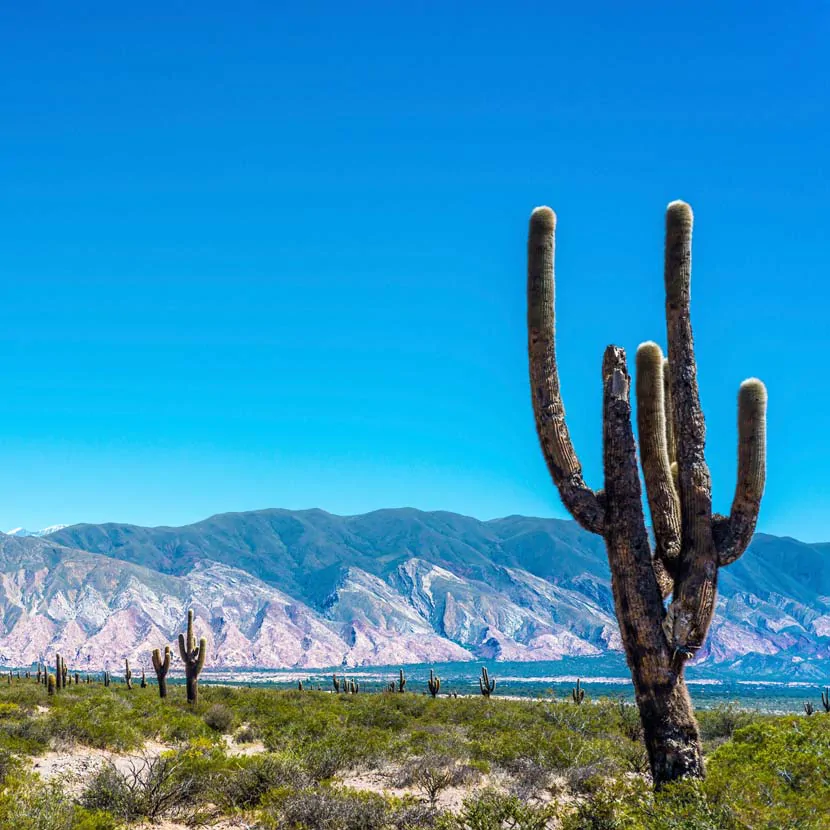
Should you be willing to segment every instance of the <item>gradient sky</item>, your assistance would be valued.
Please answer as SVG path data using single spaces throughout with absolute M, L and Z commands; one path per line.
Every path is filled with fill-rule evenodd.
M 727 510 L 734 487 L 736 392 L 742 378 L 760 375 L 769 387 L 769 477 L 760 528 L 809 540 L 830 540 L 828 185 L 830 9 L 820 3 L 249 3 L 6 3 L 0 14 L 0 529 L 95 520 L 177 525 L 227 510 L 318 506 L 341 514 L 404 505 L 491 517 L 514 513 L 564 516 L 538 448 L 530 408 L 525 349 L 525 246 L 527 217 L 535 204 L 548 203 L 558 212 L 559 361 L 571 430 L 590 483 L 601 487 L 600 365 L 603 347 L 613 341 L 632 352 L 643 339 L 666 341 L 661 299 L 663 210 L 670 199 L 686 198 L 696 210 L 693 311 L 716 509 Z

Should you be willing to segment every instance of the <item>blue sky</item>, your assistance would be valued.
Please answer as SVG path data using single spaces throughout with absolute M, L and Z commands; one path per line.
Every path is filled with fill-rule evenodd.
M 529 210 L 544 202 L 557 210 L 559 346 L 564 395 L 573 436 L 590 482 L 601 487 L 600 361 L 609 341 L 633 351 L 643 339 L 665 340 L 662 301 L 662 212 L 670 199 L 685 198 L 695 207 L 694 321 L 717 509 L 727 510 L 734 484 L 736 391 L 742 378 L 759 375 L 769 387 L 769 478 L 760 528 L 809 540 L 830 540 L 828 322 L 828 43 L 830 11 L 818 3 L 585 4 L 193 3 L 34 3 L 6 4 L 0 15 L 0 201 L 2 304 L 0 336 L 0 528 L 104 520 L 176 525 L 226 510 L 319 506 L 341 514 L 404 505 L 491 517 L 513 513 L 564 516 L 537 446 L 529 400 L 525 348 L 525 236 Z

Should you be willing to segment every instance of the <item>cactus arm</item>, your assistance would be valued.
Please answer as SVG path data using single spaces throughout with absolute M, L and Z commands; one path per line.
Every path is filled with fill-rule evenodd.
M 157 675 L 161 672 L 161 664 L 160 649 L 154 649 L 151 654 L 151 660 L 154 670 Z
M 684 659 L 690 657 L 702 643 L 714 612 L 718 557 L 714 542 L 711 497 L 711 477 L 705 458 L 705 422 L 699 399 L 690 310 L 691 280 L 691 249 L 693 218 L 691 208 L 683 201 L 669 203 L 666 213 L 665 279 L 669 369 L 677 458 L 677 475 L 681 512 L 681 553 L 669 623 L 674 653 Z
M 186 644 L 188 653 L 192 652 L 195 648 L 195 638 L 193 630 L 194 613 L 192 609 L 188 609 L 187 630 L 187 637 Z
M 538 207 L 531 214 L 528 241 L 528 352 L 533 406 L 538 437 L 548 468 L 565 507 L 580 525 L 591 532 L 603 534 L 604 508 L 601 499 L 584 481 L 581 466 L 571 441 L 565 418 L 555 353 L 555 294 L 554 265 L 556 216 L 550 208 Z
M 736 488 L 729 518 L 716 521 L 715 532 L 720 566 L 728 565 L 740 557 L 749 545 L 755 529 L 765 484 L 766 462 L 766 419 L 767 393 L 764 384 L 759 380 L 753 378 L 742 382 L 738 396 L 738 464 Z
M 188 651 L 186 647 L 184 635 L 181 632 L 178 636 L 178 643 L 180 655 L 183 662 L 187 663 L 189 659 Z
M 168 645 L 165 649 L 164 659 L 162 665 L 163 673 L 166 675 L 169 670 L 171 661 L 171 651 Z
M 666 445 L 670 466 L 675 465 L 677 460 L 676 445 L 674 426 L 674 418 L 672 404 L 670 373 L 668 360 L 666 358 L 663 363 L 663 380 L 665 419 L 664 423 L 666 435 Z
M 199 643 L 198 654 L 195 660 L 195 673 L 198 675 L 203 669 L 205 662 L 207 650 L 207 646 L 206 637 L 201 637 Z
M 662 621 L 665 615 L 661 592 L 653 569 L 651 551 L 644 518 L 634 436 L 631 424 L 630 383 L 624 350 L 609 345 L 603 360 L 603 450 L 607 504 L 605 536 L 617 615 L 623 639 L 648 653 L 653 661 L 668 658 L 668 648 L 662 628 Z
M 667 442 L 666 413 L 664 394 L 664 358 L 657 343 L 648 342 L 640 345 L 636 355 L 636 390 L 638 429 L 643 475 L 656 543 L 655 562 L 660 561 L 655 569 L 664 598 L 672 591 L 671 575 L 675 572 L 681 546 L 680 507 L 673 481 Z

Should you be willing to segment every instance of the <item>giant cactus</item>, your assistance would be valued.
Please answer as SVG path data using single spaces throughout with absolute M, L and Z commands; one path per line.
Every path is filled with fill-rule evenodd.
M 171 652 L 169 646 L 165 646 L 163 660 L 159 648 L 153 650 L 151 656 L 152 664 L 157 677 L 159 692 L 159 696 L 163 699 L 167 697 L 167 687 L 166 678 L 170 667 L 171 659 Z
M 718 568 L 734 562 L 746 549 L 754 531 L 764 486 L 766 389 L 758 379 L 744 381 L 738 395 L 738 451 L 737 484 L 729 517 L 712 514 L 710 474 L 704 457 L 705 424 L 699 400 L 690 314 L 692 211 L 684 202 L 671 202 L 666 212 L 665 276 L 668 361 L 655 343 L 644 343 L 637 351 L 636 399 L 643 474 L 656 544 L 652 552 L 645 522 L 630 404 L 630 382 L 624 349 L 608 346 L 602 365 L 604 490 L 594 491 L 586 483 L 566 425 L 555 354 L 554 270 L 555 214 L 547 207 L 536 208 L 531 215 L 528 244 L 528 327 L 530 378 L 537 431 L 548 468 L 566 508 L 583 528 L 604 537 L 609 560 L 616 613 L 635 688 L 653 779 L 657 786 L 680 777 L 701 777 L 704 770 L 698 729 L 684 679 L 684 664 L 702 646 L 714 611 Z
M 494 691 L 496 683 L 495 678 L 491 679 L 486 668 L 482 666 L 481 675 L 479 678 L 479 685 L 481 694 L 487 698 L 489 698 Z
M 430 671 L 430 676 L 427 685 L 430 694 L 434 699 L 438 695 L 440 688 L 441 681 L 435 674 L 434 670 L 432 668 Z
M 585 697 L 585 691 L 581 687 L 581 682 L 579 678 L 578 678 L 575 686 L 572 690 L 572 696 L 573 702 L 580 706 L 583 702 Z
M 128 690 L 132 690 L 132 672 L 129 664 L 129 660 L 125 658 L 125 680 L 126 686 Z
M 196 704 L 198 697 L 198 677 L 204 666 L 207 648 L 206 638 L 202 637 L 197 647 L 193 630 L 193 609 L 188 610 L 187 637 L 183 634 L 179 634 L 178 641 L 180 654 L 185 667 L 187 701 L 192 704 Z
M 407 679 L 403 669 L 401 668 L 399 671 L 399 676 L 397 692 L 404 693 L 406 688 Z

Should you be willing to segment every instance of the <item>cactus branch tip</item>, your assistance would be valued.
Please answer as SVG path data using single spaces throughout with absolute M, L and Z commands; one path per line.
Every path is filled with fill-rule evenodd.
M 682 222 L 692 223 L 693 219 L 693 212 L 691 206 L 686 202 L 682 200 L 673 200 L 667 206 L 666 211 L 667 219 Z
M 556 224 L 556 215 L 550 207 L 546 206 L 538 206 L 532 212 L 530 218 L 531 225 L 540 230 L 547 231 L 554 231 Z

